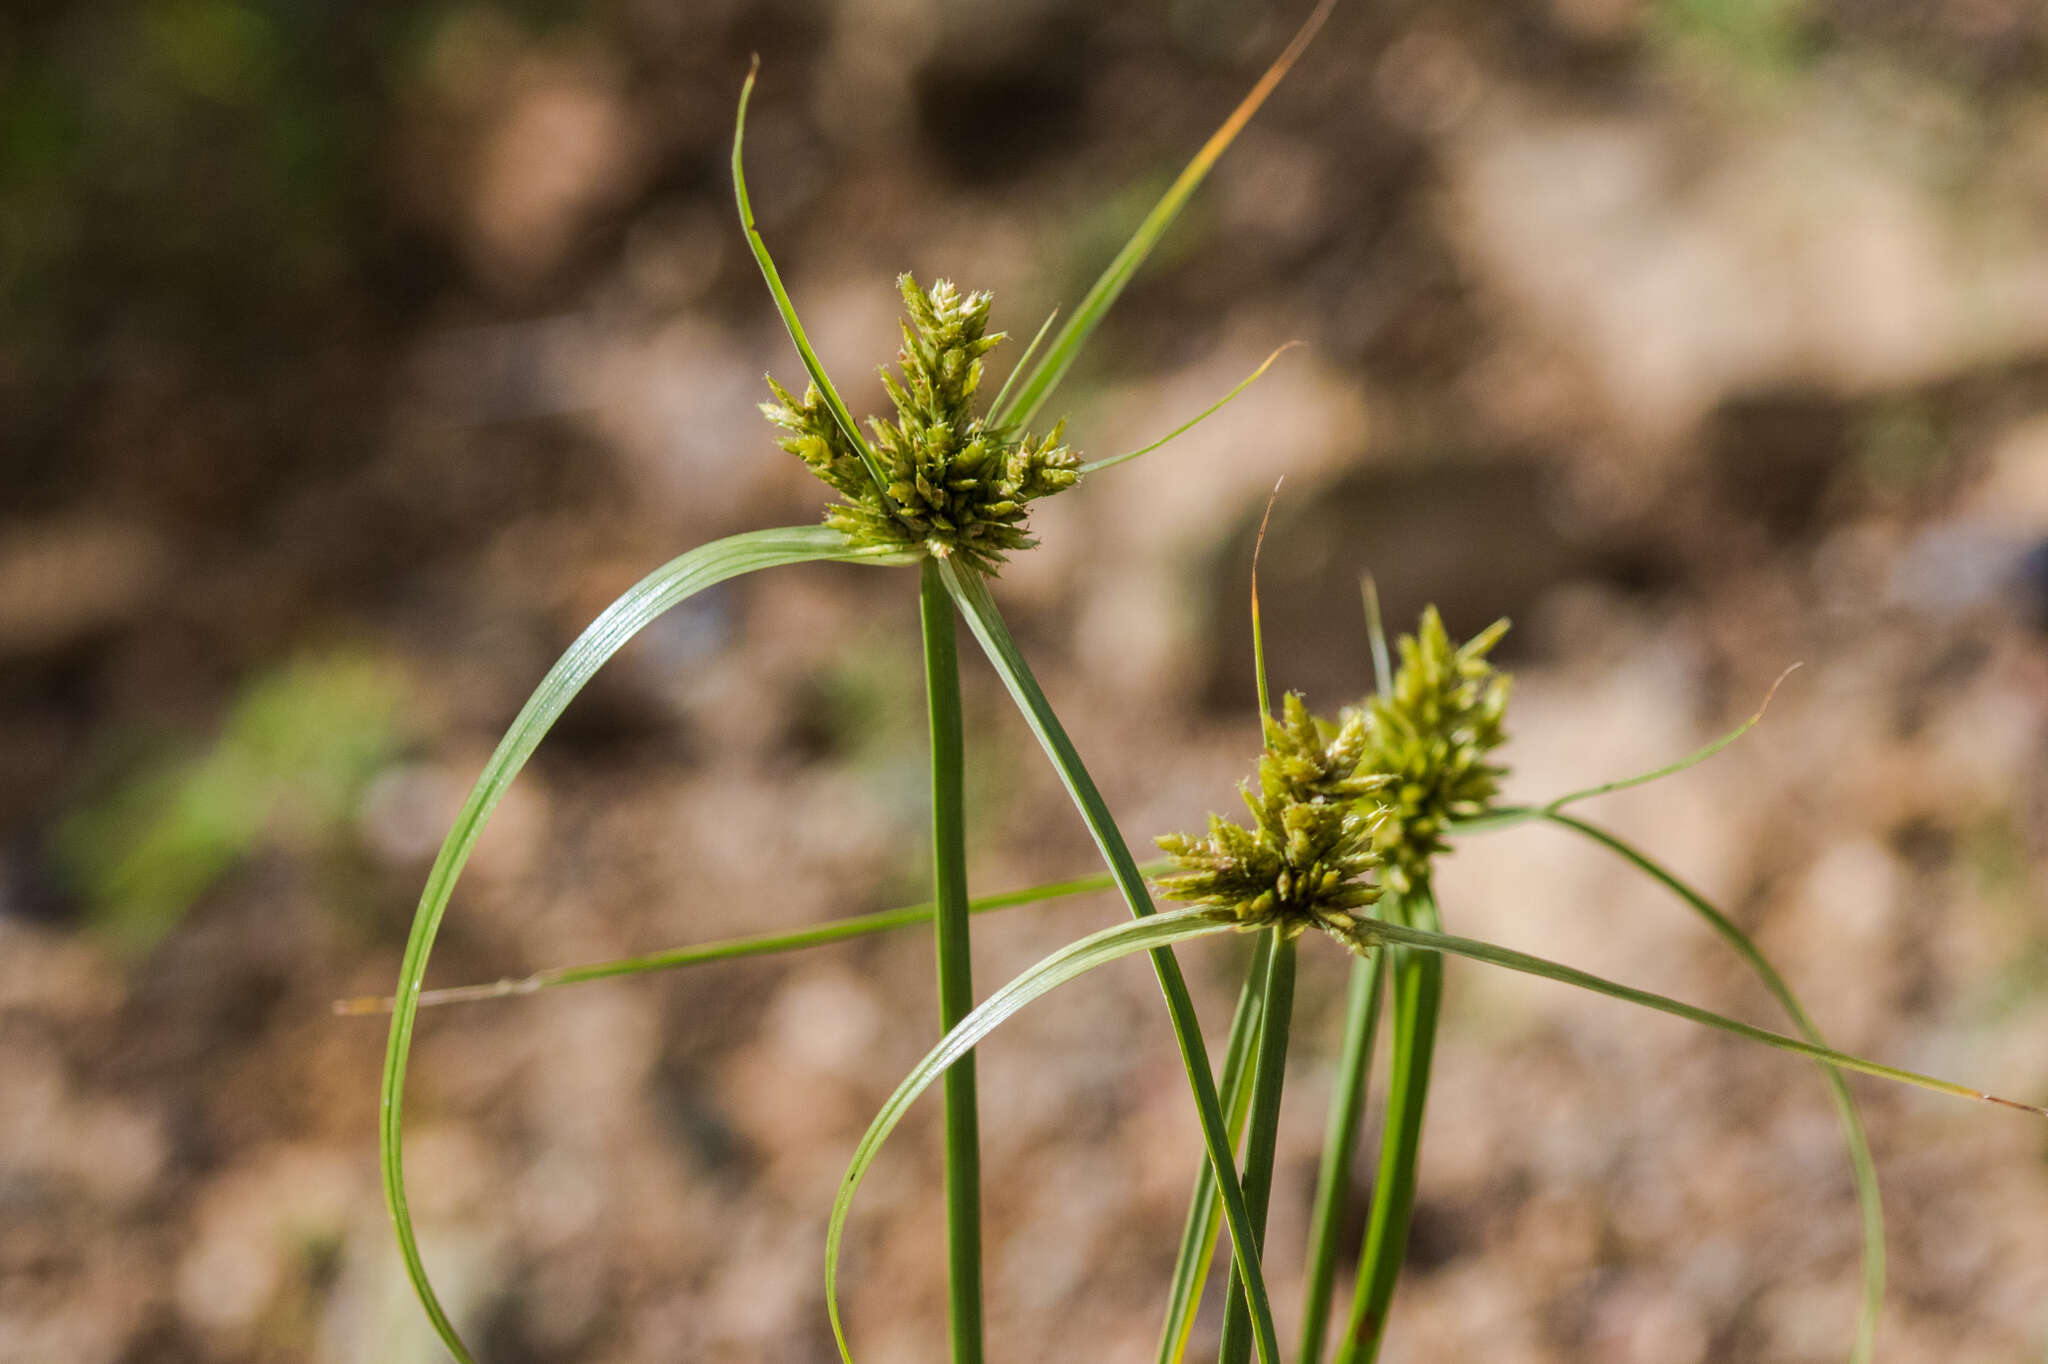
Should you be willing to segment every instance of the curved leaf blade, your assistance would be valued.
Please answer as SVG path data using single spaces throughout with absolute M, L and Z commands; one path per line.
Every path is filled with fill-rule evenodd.
M 838 1271 L 846 1223 L 855 1194 L 881 1148 L 916 1098 L 947 1070 L 1003 1022 L 1037 998 L 1091 970 L 1139 952 L 1156 951 L 1182 941 L 1232 930 L 1233 925 L 1211 918 L 1199 907 L 1166 912 L 1110 926 L 1052 953 L 996 991 L 962 1020 L 916 1065 L 883 1106 L 857 1145 L 834 1202 L 827 1231 L 825 1282 L 828 1312 L 842 1360 L 852 1364 L 853 1356 L 841 1318 L 837 1293 Z
M 649 574 L 601 613 L 547 673 L 501 740 L 465 802 L 428 875 L 404 952 L 380 1089 L 380 1162 L 385 1193 L 409 1279 L 434 1329 L 457 1360 L 469 1364 L 472 1359 L 430 1283 L 417 1242 L 404 1184 L 402 1149 L 402 1097 L 420 992 L 431 949 L 458 879 L 491 814 L 549 729 L 597 670 L 651 621 L 696 593 L 727 579 L 773 566 L 814 561 L 908 563 L 911 555 L 855 548 L 837 531 L 821 526 L 754 531 L 695 548 Z
M 1218 399 L 1193 417 L 1172 429 L 1163 436 L 1141 447 L 1113 456 L 1083 464 L 1079 472 L 1083 475 L 1092 474 L 1136 459 L 1164 446 L 1208 419 L 1230 403 L 1263 375 L 1282 354 L 1293 348 L 1305 344 L 1299 341 L 1290 341 L 1272 351 L 1259 366 Z
M 1716 755 L 1744 736 L 1762 720 L 1778 688 L 1800 665 L 1795 663 L 1779 675 L 1754 713 L 1736 727 L 1682 758 L 1654 770 L 1565 794 L 1541 805 L 1498 807 L 1472 819 L 1452 822 L 1448 831 L 1453 834 L 1487 832 L 1548 817 L 1568 806 L 1603 795 L 1647 784 L 1682 772 Z
M 1861 1216 L 1863 1240 L 1863 1296 L 1851 1364 L 1867 1364 L 1871 1360 L 1885 1292 L 1886 1264 L 1884 1217 L 1876 1170 L 1860 1114 L 1843 1075 L 1824 1062 L 1819 1066 L 1843 1131 Z M 1702 917 L 1763 982 L 1808 1041 L 1824 1046 L 1826 1041 L 1785 980 L 1746 933 L 1702 895 L 1654 860 L 1607 830 L 1567 814 L 1551 810 L 1547 819 L 1611 850 L 1665 887 Z
M 1914 1071 L 1899 1068 L 1765 1029 L 1662 995 L 1632 987 L 1557 962 L 1477 940 L 1403 927 L 1375 920 L 1361 920 L 1353 932 L 1362 945 L 1383 944 L 1423 948 L 1545 978 L 1681 1018 L 1836 1067 L 1964 1099 L 1995 1104 L 2048 1118 L 2048 1108 L 2027 1104 Z

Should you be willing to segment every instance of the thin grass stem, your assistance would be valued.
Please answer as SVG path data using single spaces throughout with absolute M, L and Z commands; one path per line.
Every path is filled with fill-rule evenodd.
M 1388 955 L 1392 982 L 1390 1088 L 1383 1124 L 1378 1172 L 1353 1298 L 1335 1358 L 1339 1364 L 1372 1364 L 1383 1341 L 1389 1305 L 1404 1261 L 1417 1181 L 1420 1145 L 1442 989 L 1442 957 L 1426 952 L 1395 950 Z M 1433 925 L 1437 916 L 1428 884 L 1420 883 L 1384 912 Z M 1380 927 L 1380 921 L 1367 921 L 1361 926 Z
M 1274 941 L 1269 953 L 1251 1101 L 1250 1125 L 1246 1135 L 1242 1178 L 1254 1236 L 1262 1253 L 1269 1206 L 1293 1008 L 1297 940 L 1278 929 L 1267 932 Z M 1225 1316 L 1219 1346 L 1219 1364 L 1247 1364 L 1251 1343 L 1249 1314 L 1235 1267 L 1228 1276 L 1225 1300 Z
M 1374 671 L 1376 692 L 1383 699 L 1391 700 L 1393 693 L 1393 670 L 1385 632 L 1375 577 L 1369 572 L 1361 577 L 1361 590 Z
M 1257 700 L 1261 719 L 1261 739 L 1265 738 L 1265 728 L 1272 714 L 1269 695 L 1268 674 L 1263 640 L 1258 577 L 1258 569 L 1272 510 L 1284 479 L 1284 474 L 1275 484 L 1267 502 L 1254 543 L 1250 573 L 1250 620 Z
M 971 960 L 964 810 L 964 746 L 954 609 L 930 557 L 921 565 L 920 602 L 930 737 L 936 960 L 941 1034 L 954 1028 L 974 1007 Z M 980 1175 L 976 1062 L 971 1050 L 949 1068 L 944 1079 L 944 1188 L 947 1211 L 949 1331 L 953 1364 L 980 1364 L 984 1357 Z
M 828 1316 L 842 1360 L 852 1364 L 853 1355 L 840 1310 L 837 1287 L 846 1226 L 857 1191 L 887 1140 L 913 1102 L 946 1069 L 1019 1010 L 1064 983 L 1128 955 L 1233 930 L 1231 925 L 1217 920 L 1196 906 L 1142 917 L 1095 932 L 1056 951 L 994 992 L 926 1054 L 886 1101 L 858 1143 L 836 1194 L 827 1226 L 825 1257 L 825 1288 Z
M 1453 835 L 1491 831 L 1549 817 L 1568 806 L 1600 796 L 1646 784 L 1680 773 L 1716 755 L 1738 740 L 1762 720 L 1778 688 L 1800 665 L 1796 663 L 1784 670 L 1772 684 L 1756 711 L 1733 729 L 1680 759 L 1653 770 L 1565 794 L 1541 805 L 1517 806 L 1497 806 L 1474 818 L 1452 822 L 1446 831 Z
M 1376 951 L 1352 963 L 1340 1059 L 1326 1126 L 1311 1217 L 1305 1272 L 1304 1306 L 1298 1364 L 1321 1364 L 1335 1284 L 1339 1235 L 1366 1098 L 1386 970 L 1387 952 Z
M 1168 1305 L 1155 1358 L 1157 1364 L 1182 1364 L 1221 1227 L 1220 1209 L 1215 1182 L 1206 1163 L 1197 1172 L 1172 1277 Z M 1259 933 L 1232 1020 L 1219 1081 L 1220 1095 L 1234 1146 L 1241 1136 L 1250 1111 L 1251 1093 L 1248 1076 L 1263 1003 L 1272 936 Z
M 1146 918 L 1157 913 L 1134 857 L 1086 768 L 1008 630 L 981 574 L 953 560 L 939 561 L 946 586 L 1067 789 L 1135 917 Z M 1265 1364 L 1278 1364 L 1279 1351 L 1270 1304 L 1231 1143 L 1193 1002 L 1176 958 L 1168 945 L 1152 950 L 1152 959 L 1195 1103 L 1207 1157 L 1218 1182 L 1235 1259 L 1246 1282 L 1260 1360 Z

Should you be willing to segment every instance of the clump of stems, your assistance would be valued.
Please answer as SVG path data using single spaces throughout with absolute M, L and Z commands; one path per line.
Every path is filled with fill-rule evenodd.
M 898 279 L 906 311 L 898 375 L 884 375 L 894 415 L 857 424 L 811 346 L 753 215 L 741 157 L 751 74 L 742 90 L 731 164 L 742 228 L 809 378 L 801 398 L 770 379 L 781 442 L 839 495 L 820 525 L 747 532 L 692 549 L 646 576 L 593 622 L 546 675 L 490 758 L 429 871 L 392 998 L 346 1003 L 343 1012 L 391 1011 L 378 1129 L 383 1181 L 405 1268 L 431 1324 L 457 1361 L 473 1358 L 428 1277 L 406 1198 L 402 1090 L 421 1005 L 516 995 L 554 986 L 804 947 L 928 921 L 934 925 L 941 1039 L 897 1088 L 856 1147 L 831 1211 L 826 1248 L 826 1304 L 843 1359 L 853 1359 L 836 1292 L 840 1247 L 856 1189 L 910 1103 L 944 1076 L 949 1339 L 952 1364 L 983 1359 L 980 1178 L 973 1047 L 1020 1008 L 1063 983 L 1136 952 L 1150 955 L 1206 1149 L 1190 1203 L 1157 1358 L 1182 1360 L 1222 1227 L 1231 1235 L 1220 1360 L 1277 1364 L 1281 1355 L 1260 1262 L 1287 1066 L 1299 939 L 1313 926 L 1355 953 L 1342 1048 L 1313 1209 L 1300 1361 L 1321 1364 L 1333 1306 L 1337 1249 L 1382 1000 L 1388 1001 L 1392 1057 L 1378 1169 L 1357 1278 L 1335 1358 L 1348 1364 L 1376 1357 L 1406 1243 L 1446 954 L 1552 979 L 1730 1032 L 1820 1063 L 1846 1137 L 1865 1224 L 1864 1298 L 1852 1360 L 1870 1359 L 1884 1284 L 1882 1218 L 1868 1145 L 1841 1071 L 1852 1070 L 2039 1113 L 2039 1109 L 1829 1049 L 1783 980 L 1732 921 L 1639 850 L 1563 809 L 1580 800 L 1681 771 L 1729 744 L 1759 718 L 1668 767 L 1537 805 L 1498 805 L 1508 681 L 1487 660 L 1506 622 L 1456 646 L 1432 607 L 1391 668 L 1368 589 L 1378 693 L 1326 720 L 1291 692 L 1272 716 L 1259 661 L 1262 754 L 1242 793 L 1249 824 L 1212 817 L 1205 835 L 1161 838 L 1168 860 L 1141 867 L 996 607 L 988 580 L 1012 554 L 1030 548 L 1029 505 L 1162 444 L 1235 397 L 1244 383 L 1161 441 L 1088 465 L 1064 444 L 1063 426 L 1027 433 L 1083 346 L 1219 156 L 1305 48 L 1332 4 L 1322 0 L 1293 42 L 1170 187 L 1041 352 L 1050 318 L 986 411 L 977 402 L 991 348 L 990 295 Z M 767 568 L 824 561 L 917 568 L 930 740 L 934 895 L 927 904 L 801 929 L 442 991 L 423 990 L 428 957 L 465 862 L 504 792 L 581 688 L 630 639 L 664 612 L 715 583 Z M 1431 868 L 1464 835 L 1539 819 L 1611 849 L 1698 913 L 1770 987 L 1802 1034 L 1792 1038 L 1560 964 L 1441 931 Z M 1060 778 L 1102 855 L 1105 873 L 971 900 L 964 840 L 964 749 L 955 618 L 964 619 Z M 1109 886 L 1119 890 L 1133 918 L 1066 945 L 977 1003 L 969 965 L 968 916 Z M 1174 946 L 1234 930 L 1258 934 L 1218 1073 L 1213 1067 Z M 1187 908 L 1156 911 L 1145 877 Z

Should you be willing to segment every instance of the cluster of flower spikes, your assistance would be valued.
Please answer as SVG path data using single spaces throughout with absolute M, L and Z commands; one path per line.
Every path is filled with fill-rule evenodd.
M 899 359 L 902 380 L 882 375 L 896 410 L 895 420 L 870 419 L 872 450 L 884 479 L 881 487 L 813 384 L 800 401 L 770 378 L 778 402 L 762 404 L 763 412 L 787 433 L 779 444 L 800 458 L 844 499 L 824 519 L 858 544 L 924 550 L 938 557 L 955 556 L 982 572 L 994 572 L 1010 552 L 1035 544 L 1024 528 L 1030 501 L 1072 487 L 1080 477 L 1080 458 L 1060 443 L 1061 425 L 1039 441 L 973 412 L 973 400 L 983 374 L 982 357 L 1005 337 L 986 333 L 991 297 L 987 292 L 960 294 L 948 280 L 938 280 L 927 292 L 907 273 L 897 281 L 908 312 Z
M 1170 835 L 1158 841 L 1179 868 L 1157 882 L 1163 896 L 1202 905 L 1244 927 L 1277 926 L 1291 934 L 1316 925 L 1355 947 L 1356 912 L 1377 900 L 1384 888 L 1365 879 L 1377 870 L 1384 885 L 1405 893 L 1426 875 L 1430 858 L 1447 849 L 1442 835 L 1450 821 L 1480 815 L 1492 799 L 1505 770 L 1487 761 L 1502 741 L 1508 682 L 1485 658 L 1508 626 L 1504 619 L 1462 646 L 1452 646 L 1436 609 L 1426 609 L 1416 634 L 1399 640 L 1401 661 L 1388 696 L 1342 711 L 1335 724 L 1311 716 L 1298 694 L 1286 695 L 1281 719 L 1267 718 L 1257 785 L 1239 788 L 1253 819 L 1250 829 L 1212 815 L 1206 838 Z
M 1257 766 L 1257 785 L 1242 783 L 1239 790 L 1253 818 L 1250 829 L 1212 814 L 1206 838 L 1170 835 L 1157 840 L 1180 868 L 1157 882 L 1166 898 L 1210 906 L 1215 914 L 1246 928 L 1275 926 L 1291 936 L 1314 926 L 1348 941 L 1358 911 L 1377 900 L 1382 890 L 1365 878 L 1381 863 L 1374 834 L 1384 814 L 1373 798 L 1386 781 L 1366 766 L 1371 749 L 1365 712 L 1346 709 L 1335 724 L 1311 716 L 1298 693 L 1285 696 L 1281 718 L 1265 718 L 1266 746 Z
M 1493 799 L 1506 769 L 1489 763 L 1490 753 L 1504 741 L 1503 721 L 1510 682 L 1485 657 L 1509 627 L 1504 618 L 1461 646 L 1453 646 L 1434 605 L 1425 610 L 1416 634 L 1399 639 L 1400 660 L 1389 695 L 1371 700 L 1364 768 L 1387 779 L 1377 798 L 1385 804 L 1385 816 L 1375 831 L 1387 884 L 1404 893 L 1427 875 L 1430 859 L 1448 849 L 1443 834 L 1451 821 L 1479 816 Z

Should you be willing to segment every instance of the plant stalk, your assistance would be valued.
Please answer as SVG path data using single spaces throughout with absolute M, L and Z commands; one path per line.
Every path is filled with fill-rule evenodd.
M 1264 990 L 1265 1006 L 1261 1015 L 1242 1180 L 1257 1252 L 1262 1253 L 1270 1196 L 1293 1007 L 1297 939 L 1274 928 Z M 1247 1364 L 1252 1344 L 1250 1317 L 1241 1282 L 1234 1263 L 1227 1279 L 1225 1316 L 1218 1354 L 1219 1364 Z
M 921 567 L 920 600 L 930 735 L 935 944 L 941 1033 L 950 1031 L 974 1008 L 964 825 L 964 747 L 954 607 L 932 560 L 927 558 Z M 944 1078 L 944 1187 L 946 1200 L 950 1335 L 952 1364 L 981 1364 L 984 1357 L 979 1139 L 975 1058 L 971 1052 L 950 1067 Z
M 1305 1274 L 1303 1321 L 1298 1364 L 1320 1364 L 1325 1346 L 1336 1275 L 1337 1245 L 1366 1098 L 1386 970 L 1387 951 L 1380 949 L 1352 964 L 1341 1053 L 1325 1132 L 1310 1227 Z
M 1443 967 L 1441 955 L 1393 948 L 1388 959 L 1393 985 L 1390 1092 L 1383 1124 L 1379 1166 L 1353 1300 L 1336 1357 L 1337 1364 L 1373 1364 L 1383 1339 L 1389 1306 L 1405 1255 L 1416 1186 L 1419 1151 L 1441 993 Z M 1410 925 L 1435 931 L 1438 918 L 1430 888 L 1423 882 L 1389 908 L 1389 918 L 1404 912 Z
M 1221 1229 L 1221 1213 L 1212 1172 L 1205 1163 L 1198 1169 L 1175 1265 L 1169 1302 L 1156 1355 L 1156 1364 L 1179 1364 L 1185 1354 L 1196 1311 Z M 1248 1117 L 1251 1096 L 1247 1077 L 1262 1011 L 1272 942 L 1270 935 L 1258 935 L 1228 1034 L 1218 1088 L 1233 1145 L 1241 1135 Z
M 979 573 L 944 560 L 939 566 L 946 585 L 1068 791 L 1135 918 L 1146 919 L 1157 913 L 1133 855 L 1087 770 L 1019 650 Z M 1208 1161 L 1216 1178 L 1234 1258 L 1245 1278 L 1259 1358 L 1263 1364 L 1279 1364 L 1280 1353 L 1267 1291 L 1231 1142 L 1193 1001 L 1170 943 L 1151 950 L 1151 958 L 1195 1105 Z

